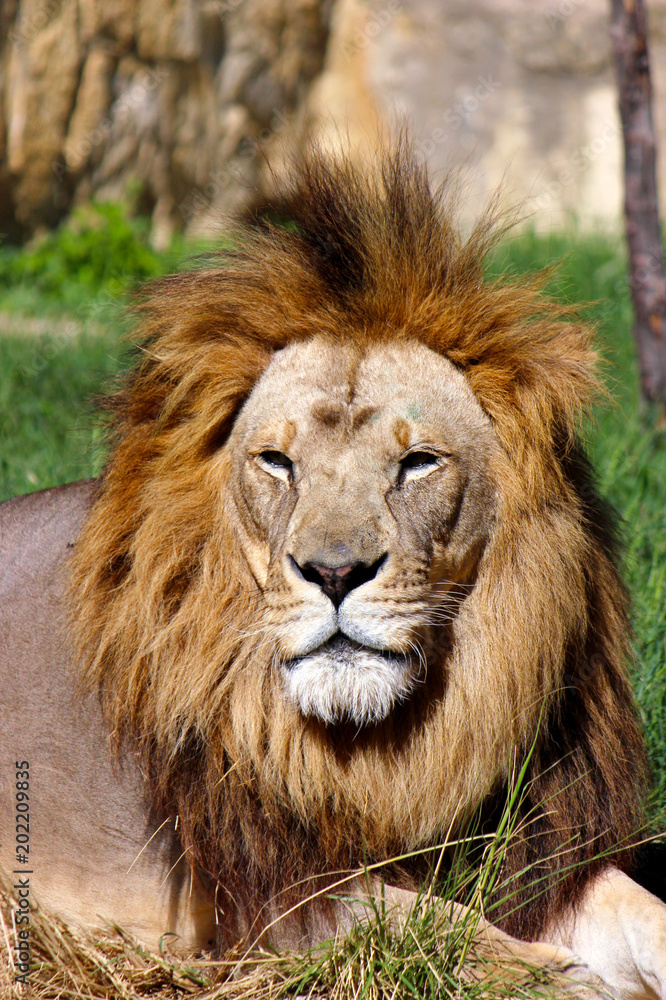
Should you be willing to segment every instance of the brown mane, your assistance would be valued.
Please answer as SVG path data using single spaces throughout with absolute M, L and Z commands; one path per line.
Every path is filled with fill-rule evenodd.
M 425 173 L 403 146 L 371 173 L 314 154 L 280 203 L 296 226 L 246 230 L 239 248 L 208 267 L 157 281 L 139 304 L 143 358 L 115 402 L 115 445 L 72 561 L 73 628 L 87 684 L 100 692 L 107 720 L 118 742 L 140 753 L 157 807 L 176 812 L 194 870 L 220 885 L 229 932 L 253 916 L 260 903 L 298 879 L 434 843 L 454 816 L 481 805 L 491 823 L 515 745 L 523 755 L 536 735 L 541 707 L 546 710 L 530 765 L 525 815 L 534 810 L 530 827 L 506 856 L 506 874 L 516 892 L 503 926 L 518 936 L 532 938 L 559 908 L 572 901 L 603 862 L 598 856 L 625 843 L 642 821 L 638 792 L 645 772 L 644 753 L 626 673 L 628 631 L 625 594 L 613 563 L 614 542 L 576 435 L 577 420 L 595 387 L 589 332 L 541 294 L 538 280 L 485 280 L 483 260 L 497 238 L 491 217 L 484 218 L 466 241 L 458 236 L 445 192 L 431 193 Z M 432 687 L 374 729 L 359 736 L 304 720 L 277 696 L 268 644 L 256 636 L 262 598 L 244 560 L 232 520 L 225 516 L 226 438 L 239 410 L 276 350 L 316 334 L 334 339 L 421 341 L 459 366 L 504 444 L 500 515 L 475 585 L 453 624 L 450 658 L 432 668 Z M 421 865 L 405 865 L 404 877 L 421 878 Z M 542 873 L 550 876 L 535 889 L 530 883 Z

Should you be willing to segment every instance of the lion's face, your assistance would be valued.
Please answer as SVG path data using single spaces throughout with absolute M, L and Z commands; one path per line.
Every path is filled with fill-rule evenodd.
M 232 490 L 244 551 L 265 599 L 264 627 L 273 641 L 286 696 L 306 715 L 330 722 L 348 719 L 360 725 L 381 720 L 426 677 L 427 665 L 446 633 L 441 627 L 472 580 L 493 521 L 495 493 L 491 472 L 492 458 L 499 446 L 494 432 L 463 376 L 449 361 L 422 345 L 393 343 L 341 355 L 340 348 L 320 337 L 278 352 L 245 404 L 227 446 L 234 459 Z

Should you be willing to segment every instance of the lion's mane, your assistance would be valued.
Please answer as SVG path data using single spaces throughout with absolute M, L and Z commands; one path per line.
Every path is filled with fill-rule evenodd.
M 489 824 L 501 803 L 513 745 L 522 760 L 533 743 L 522 810 L 528 824 L 514 839 L 504 866 L 514 897 L 505 907 L 504 928 L 527 939 L 580 893 L 607 853 L 626 843 L 641 821 L 639 791 L 645 773 L 644 752 L 626 673 L 628 627 L 625 594 L 614 564 L 614 538 L 577 438 L 578 420 L 596 385 L 588 330 L 543 296 L 539 279 L 486 279 L 483 261 L 499 235 L 490 212 L 464 241 L 458 236 L 447 191 L 432 194 L 424 171 L 404 145 L 369 171 L 313 153 L 279 203 L 293 225 L 246 227 L 238 247 L 201 268 L 158 281 L 139 300 L 141 360 L 114 401 L 116 440 L 73 557 L 71 594 L 75 645 L 82 656 L 84 683 L 97 690 L 117 744 L 139 754 L 156 807 L 178 815 L 183 843 L 195 872 L 219 887 L 228 932 L 235 932 L 263 901 L 300 879 L 435 844 L 453 818 L 479 806 Z M 304 719 L 282 698 L 261 629 L 262 596 L 246 564 L 224 494 L 231 468 L 224 444 L 236 415 L 277 349 L 315 335 L 330 337 L 344 353 L 346 341 L 420 341 L 458 365 L 497 430 L 506 458 L 499 471 L 500 511 L 474 586 L 450 627 L 450 652 L 443 664 L 429 664 L 429 685 L 381 725 L 355 734 Z M 403 862 L 402 877 L 416 881 L 422 876 L 422 861 Z

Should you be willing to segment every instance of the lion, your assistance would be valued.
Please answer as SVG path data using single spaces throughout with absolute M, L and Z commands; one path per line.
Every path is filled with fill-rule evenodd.
M 273 941 L 311 942 L 345 925 L 349 910 L 322 892 L 339 874 L 400 857 L 384 874 L 381 889 L 404 912 L 429 872 L 434 849 L 476 815 L 485 831 L 494 829 L 515 766 L 525 772 L 519 823 L 502 865 L 511 898 L 496 900 L 487 934 L 527 955 L 599 976 L 618 997 L 666 997 L 666 906 L 631 879 L 647 777 L 645 751 L 627 673 L 627 598 L 618 572 L 612 514 L 599 496 L 579 435 L 579 419 L 598 388 L 590 330 L 544 296 L 540 279 L 487 279 L 483 261 L 503 231 L 488 213 L 466 239 L 457 234 L 453 197 L 430 186 L 426 171 L 404 143 L 366 168 L 314 151 L 273 206 L 291 223 L 247 225 L 237 248 L 197 269 L 158 280 L 137 302 L 140 360 L 112 401 L 114 438 L 102 477 L 10 501 L 2 506 L 3 757 L 30 775 L 30 878 L 40 902 L 80 927 L 112 920 L 154 947 L 166 933 L 178 934 L 184 949 L 221 949 L 262 927 Z M 4 789 L 3 865 L 22 870 L 15 860 L 12 773 Z M 297 907 L 315 888 L 317 903 Z

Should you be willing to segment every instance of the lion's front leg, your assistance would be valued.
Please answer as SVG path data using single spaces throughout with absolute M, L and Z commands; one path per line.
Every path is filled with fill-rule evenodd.
M 558 923 L 545 937 L 550 943 L 566 945 L 610 985 L 615 995 L 625 1000 L 666 1000 L 666 905 L 617 869 L 610 868 L 594 881 L 576 912 Z
M 512 937 L 460 904 L 435 899 L 433 904 L 439 907 L 438 928 L 443 944 L 453 929 L 460 928 L 470 948 L 465 948 L 467 958 L 458 971 L 462 979 L 476 979 L 491 982 L 498 980 L 518 986 L 533 985 L 534 976 L 538 975 L 538 982 L 551 981 L 552 989 L 545 988 L 544 994 L 575 997 L 579 1000 L 595 1000 L 610 996 L 604 977 L 597 976 L 566 944 L 553 942 L 525 942 Z M 376 902 L 379 898 L 396 935 L 402 933 L 406 923 L 420 906 L 428 905 L 415 893 L 373 880 L 369 888 Z M 360 879 L 346 888 L 344 899 L 338 898 L 335 905 L 338 927 L 348 931 L 355 923 L 373 919 L 374 907 L 368 907 L 368 886 Z M 538 973 L 549 973 L 552 979 L 543 980 Z

